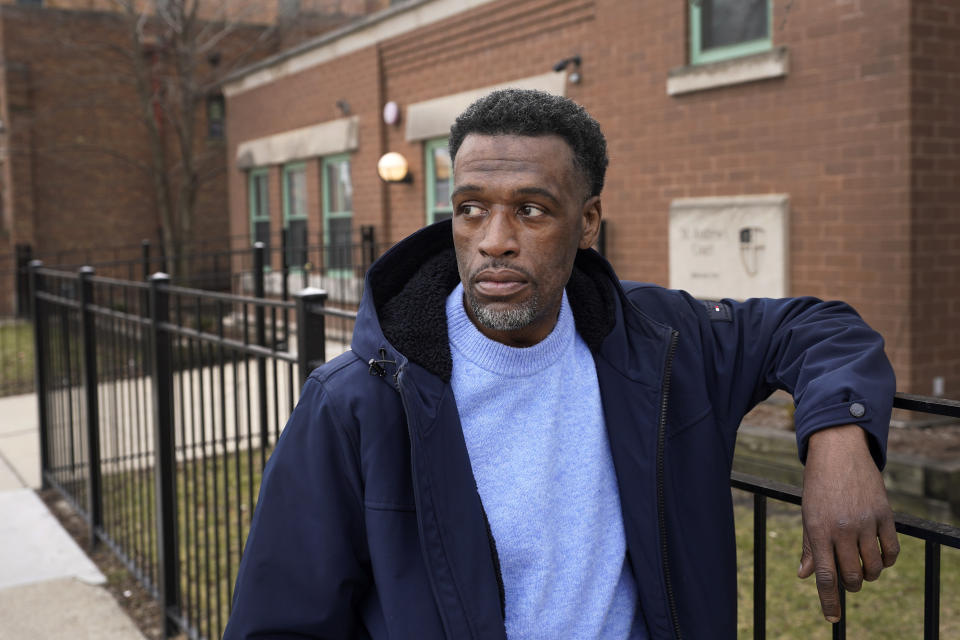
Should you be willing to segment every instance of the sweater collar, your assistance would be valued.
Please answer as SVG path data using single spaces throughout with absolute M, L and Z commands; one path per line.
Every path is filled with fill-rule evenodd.
M 446 311 L 449 339 L 453 351 L 487 371 L 500 376 L 511 377 L 524 377 L 533 375 L 552 366 L 565 350 L 569 349 L 575 339 L 576 331 L 567 295 L 564 293 L 557 322 L 552 331 L 540 342 L 525 348 L 512 347 L 489 338 L 480 331 L 467 314 L 463 298 L 463 287 L 461 282 L 446 299 Z

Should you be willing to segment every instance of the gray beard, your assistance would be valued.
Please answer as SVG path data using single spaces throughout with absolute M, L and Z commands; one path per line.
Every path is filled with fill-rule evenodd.
M 480 324 L 489 329 L 499 331 L 509 331 L 521 329 L 527 327 L 535 320 L 539 306 L 539 297 L 535 292 L 530 298 L 514 308 L 496 311 L 482 305 L 472 296 L 467 296 L 474 317 Z

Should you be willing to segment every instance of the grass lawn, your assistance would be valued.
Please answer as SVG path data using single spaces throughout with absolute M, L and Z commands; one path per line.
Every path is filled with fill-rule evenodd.
M 239 453 L 210 457 L 205 461 L 182 462 L 178 468 L 178 495 L 181 584 L 186 616 L 205 637 L 219 637 L 228 616 L 230 595 L 260 482 L 260 450 L 244 450 Z M 800 510 L 797 506 L 768 501 L 767 545 L 767 637 L 772 639 L 811 640 L 832 638 L 832 628 L 822 617 L 813 577 L 801 582 L 796 576 L 801 546 Z M 923 637 L 923 541 L 900 535 L 901 553 L 895 566 L 885 571 L 878 582 L 866 583 L 860 593 L 847 593 L 847 637 L 851 639 L 902 639 Z M 108 506 L 105 510 L 106 527 L 119 543 L 137 545 L 153 522 L 153 478 L 150 469 L 104 475 L 104 488 Z M 734 492 L 739 566 L 738 585 L 738 638 L 752 639 L 753 593 L 753 515 L 750 494 Z M 941 563 L 941 638 L 960 638 L 960 550 L 943 547 Z
M 229 614 L 232 591 L 242 550 L 249 528 L 261 477 L 260 450 L 256 449 L 179 463 L 177 473 L 178 533 L 181 595 L 185 617 L 203 637 L 220 638 Z M 153 469 L 143 469 L 103 475 L 105 530 L 145 572 L 156 575 L 155 555 L 152 550 L 156 544 Z
M 0 395 L 13 395 L 32 391 L 34 382 L 34 351 L 32 326 L 28 321 L 16 321 L 0 323 Z
M 800 507 L 772 501 L 768 502 L 767 543 L 767 637 L 771 639 L 828 639 L 832 637 L 832 627 L 822 618 L 814 577 L 801 581 L 796 576 L 801 547 Z M 847 593 L 847 639 L 902 639 L 923 637 L 923 611 L 924 541 L 900 535 L 901 552 L 896 564 L 885 571 L 877 582 L 865 583 L 860 593 Z M 753 540 L 752 499 L 737 500 L 735 508 L 739 564 L 738 587 L 738 638 L 752 638 Z M 941 592 L 940 638 L 960 638 L 960 550 L 943 547 L 941 553 Z M 738 497 L 750 495 L 737 491 Z

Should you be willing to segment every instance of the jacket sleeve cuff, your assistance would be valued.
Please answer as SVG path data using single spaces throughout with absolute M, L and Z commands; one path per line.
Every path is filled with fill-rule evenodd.
M 886 462 L 887 434 L 890 417 L 890 409 L 877 409 L 866 398 L 853 398 L 832 405 L 817 407 L 807 413 L 798 407 L 794 417 L 795 421 L 797 442 L 800 461 L 805 464 L 808 450 L 809 436 L 822 429 L 850 424 L 857 424 L 867 433 L 870 452 L 878 468 L 882 471 Z

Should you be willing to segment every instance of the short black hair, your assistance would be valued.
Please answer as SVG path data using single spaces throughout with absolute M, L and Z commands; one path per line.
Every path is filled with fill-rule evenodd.
M 449 140 L 450 158 L 454 161 L 458 150 L 468 134 L 537 136 L 558 135 L 571 147 L 575 165 L 583 175 L 588 189 L 587 198 L 601 194 L 608 162 L 605 139 L 599 125 L 583 107 L 567 98 L 536 90 L 506 89 L 495 91 L 477 100 L 458 116 L 451 128 Z

